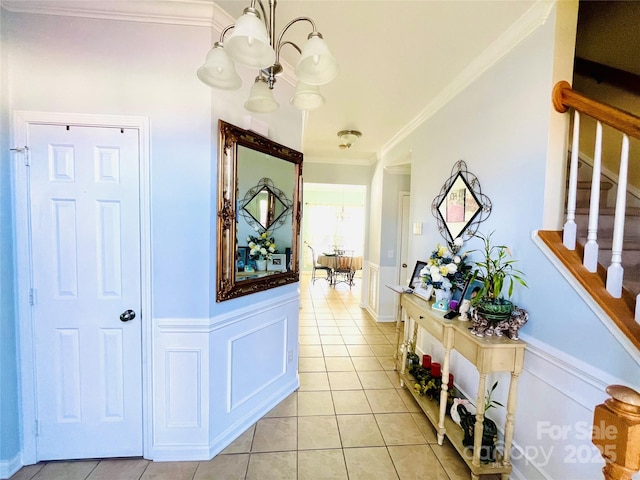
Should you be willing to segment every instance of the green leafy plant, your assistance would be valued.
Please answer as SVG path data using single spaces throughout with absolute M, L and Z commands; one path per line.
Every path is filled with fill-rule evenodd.
M 498 384 L 498 381 L 496 381 L 491 388 L 487 390 L 487 393 L 485 397 L 485 404 L 484 408 L 485 414 L 489 409 L 493 408 L 497 408 L 497 406 L 504 407 L 504 405 L 497 401 L 492 399 L 492 396 Z
M 496 381 L 489 390 L 488 388 L 485 397 L 484 412 L 486 413 L 489 409 L 493 408 L 497 408 L 497 406 L 503 407 L 505 406 L 501 403 L 491 398 L 498 384 L 498 381 Z
M 498 300 L 502 298 L 503 288 L 508 281 L 508 297 L 512 296 L 514 288 L 516 282 L 527 288 L 523 272 L 515 268 L 514 265 L 517 261 L 511 258 L 510 252 L 507 246 L 503 245 L 492 245 L 492 236 L 494 232 L 486 236 L 478 232 L 474 236 L 481 239 L 484 243 L 483 254 L 484 258 L 480 261 L 475 262 L 476 269 L 473 274 L 473 279 L 478 278 L 483 282 L 482 288 L 478 295 L 474 298 L 472 303 L 477 303 L 482 299 Z

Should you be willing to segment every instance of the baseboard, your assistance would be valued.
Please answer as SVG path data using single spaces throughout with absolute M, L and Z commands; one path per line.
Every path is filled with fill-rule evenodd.
M 300 387 L 298 375 L 294 381 L 284 386 L 280 391 L 273 395 L 269 401 L 267 401 L 263 407 L 245 416 L 225 431 L 212 440 L 209 451 L 209 459 L 211 459 L 223 450 L 249 428 Z
M 17 453 L 12 459 L 4 460 L 0 460 L 0 479 L 8 479 L 21 469 L 23 465 L 20 453 Z
M 297 389 L 299 388 L 299 379 L 297 376 L 295 381 L 288 384 L 283 387 L 259 408 L 251 412 L 228 428 L 227 430 L 211 440 L 210 445 L 163 445 L 154 447 L 153 462 L 182 461 L 208 461 L 217 455 L 222 451 L 254 424 Z

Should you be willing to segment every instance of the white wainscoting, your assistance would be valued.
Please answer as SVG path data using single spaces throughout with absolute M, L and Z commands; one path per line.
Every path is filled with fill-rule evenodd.
M 368 261 L 364 263 L 368 273 L 366 276 L 368 278 L 367 287 L 367 302 L 365 306 L 367 312 L 371 315 L 373 319 L 377 319 L 378 315 L 379 287 L 379 266 Z
M 619 380 L 543 343 L 522 334 L 520 338 L 528 344 L 525 356 L 524 370 L 519 379 L 514 441 L 512 451 L 513 470 L 511 478 L 521 480 L 595 480 L 603 478 L 601 470 L 604 463 L 600 454 L 591 441 L 594 408 L 607 398 L 606 387 L 613 384 L 626 384 Z M 455 376 L 455 385 L 465 397 L 471 398 L 474 404 L 477 393 L 478 373 L 470 362 L 453 351 L 451 358 L 451 371 Z M 424 353 L 432 355 L 434 361 L 442 361 L 444 354 L 443 347 L 421 328 L 415 352 L 420 356 Z M 489 377 L 486 385 L 491 386 L 495 380 L 500 381 L 493 399 L 505 405 L 509 378 L 508 374 L 496 374 Z M 489 410 L 487 416 L 497 423 L 501 437 L 503 433 L 505 409 L 501 407 Z M 639 385 L 627 385 L 637 390 Z M 640 480 L 638 473 L 633 480 Z
M 153 378 L 154 382 L 152 459 L 156 461 L 207 460 L 214 456 L 296 389 L 300 386 L 297 373 L 299 295 L 295 293 L 282 296 L 211 319 L 156 319 L 154 329 Z
M 378 265 L 367 262 L 368 276 L 367 296 L 368 300 L 366 307 L 367 311 L 376 322 L 396 322 L 399 297 L 398 294 L 385 286 L 387 284 L 393 285 L 397 284 L 397 267 L 381 267 Z

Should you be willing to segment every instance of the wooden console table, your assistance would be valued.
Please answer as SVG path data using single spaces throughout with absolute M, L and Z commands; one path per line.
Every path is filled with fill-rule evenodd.
M 442 368 L 442 387 L 439 403 L 419 395 L 411 388 L 412 378 L 406 371 L 406 362 L 408 341 L 405 340 L 400 366 L 396 366 L 402 380 L 437 430 L 439 446 L 448 437 L 471 471 L 471 480 L 479 480 L 479 475 L 500 474 L 503 480 L 508 480 L 511 472 L 510 452 L 514 433 L 514 419 L 517 397 L 517 380 L 522 371 L 526 344 L 519 340 L 512 340 L 506 337 L 477 337 L 469 332 L 470 322 L 464 322 L 457 319 L 449 320 L 443 318 L 443 314 L 431 309 L 431 303 L 415 295 L 403 293 L 400 300 L 400 310 L 397 322 L 397 329 L 399 334 L 402 320 L 402 312 L 418 326 L 422 327 L 444 346 L 445 352 Z M 477 367 L 479 378 L 476 402 L 477 413 L 475 426 L 473 456 L 462 444 L 464 434 L 461 428 L 446 413 L 449 368 L 451 350 L 455 350 Z M 485 403 L 486 382 L 487 374 L 496 372 L 510 372 L 511 376 L 507 401 L 503 451 L 501 456 L 497 456 L 495 462 L 481 463 L 480 459 Z M 406 320 L 404 338 L 410 339 L 410 322 Z M 400 348 L 398 339 L 396 348 Z

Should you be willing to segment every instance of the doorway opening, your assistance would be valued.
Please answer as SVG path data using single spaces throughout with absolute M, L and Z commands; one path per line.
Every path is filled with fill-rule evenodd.
M 367 187 L 363 185 L 351 185 L 304 183 L 303 188 L 303 216 L 301 236 L 303 242 L 302 263 L 301 268 L 303 272 L 310 272 L 312 268 L 312 260 L 311 253 L 306 245 L 312 246 L 317 253 L 332 252 L 337 249 L 346 250 L 353 250 L 355 256 L 363 256 L 365 246 L 366 204 Z

